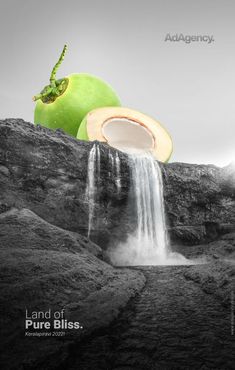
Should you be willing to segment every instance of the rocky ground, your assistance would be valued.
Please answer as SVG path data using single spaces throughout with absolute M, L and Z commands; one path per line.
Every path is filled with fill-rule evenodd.
M 142 290 L 127 306 L 111 326 L 105 330 L 97 332 L 80 344 L 71 346 L 69 358 L 58 369 L 83 370 L 121 370 L 134 369 L 138 370 L 205 369 L 229 370 L 234 368 L 234 338 L 231 334 L 231 279 L 234 272 L 230 264 L 222 263 L 216 267 L 211 264 L 199 266 L 165 266 L 135 267 L 146 276 L 146 285 Z M 217 294 L 224 283 L 227 289 L 226 301 L 222 300 Z M 211 279 L 215 278 L 219 280 L 211 290 L 211 280 L 202 282 L 204 273 Z M 224 280 L 225 274 L 228 279 L 225 284 Z
M 74 339 L 88 335 L 92 331 L 107 325 L 118 316 L 119 312 L 136 293 L 144 286 L 145 278 L 140 272 L 128 269 L 118 270 L 101 260 L 102 250 L 97 246 L 81 235 L 64 230 L 48 223 L 27 209 L 12 209 L 0 215 L 0 233 L 1 247 L 0 270 L 1 289 L 0 300 L 1 332 L 1 369 L 34 369 L 38 367 L 44 370 L 54 368 L 67 356 L 68 346 Z M 26 337 L 25 332 L 31 332 L 35 330 L 25 330 L 25 324 L 26 308 L 29 312 L 50 310 L 53 312 L 65 309 L 66 319 L 81 322 L 83 329 L 78 331 L 66 331 L 68 335 L 62 338 L 57 337 L 49 338 Z
M 60 131 L 54 132 L 20 120 L 2 120 L 0 124 L 0 272 L 1 283 L 0 304 L 2 369 L 13 370 L 92 369 L 96 370 L 129 369 L 232 369 L 231 304 L 234 279 L 235 239 L 235 186 L 233 165 L 223 169 L 213 166 L 204 166 L 181 164 L 162 165 L 166 208 L 173 249 L 192 259 L 202 257 L 208 264 L 189 266 L 114 268 L 108 261 L 106 251 L 110 246 L 114 248 L 117 240 L 124 240 L 135 227 L 135 211 L 132 207 L 132 196 L 129 190 L 130 181 L 128 159 L 124 154 L 119 153 L 121 164 L 121 191 L 118 191 L 116 179 L 113 175 L 113 162 L 109 160 L 117 152 L 101 144 L 101 166 L 98 197 L 94 206 L 96 221 L 93 225 L 90 241 L 87 237 L 89 203 L 85 196 L 88 157 L 92 144 L 76 141 Z M 80 321 L 84 328 L 78 331 L 72 331 L 64 336 L 51 338 L 25 337 L 25 308 L 32 311 L 59 310 L 65 307 L 66 319 Z

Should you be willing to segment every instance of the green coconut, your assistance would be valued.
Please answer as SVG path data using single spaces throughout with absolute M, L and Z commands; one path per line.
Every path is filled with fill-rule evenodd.
M 58 60 L 51 73 L 50 80 L 50 84 L 44 87 L 40 94 L 34 96 L 32 100 L 37 101 L 34 113 L 34 123 L 53 129 L 62 129 L 67 133 L 76 137 L 78 129 L 83 119 L 87 113 L 96 108 L 112 106 L 120 106 L 120 101 L 117 95 L 110 85 L 98 77 L 84 73 L 73 73 L 61 79 L 56 79 L 56 73 L 64 57 L 67 48 L 66 44 Z

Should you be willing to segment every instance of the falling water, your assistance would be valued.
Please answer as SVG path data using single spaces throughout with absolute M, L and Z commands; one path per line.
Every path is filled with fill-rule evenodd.
M 134 201 L 130 204 L 136 211 L 137 226 L 135 232 L 129 236 L 126 243 L 120 245 L 110 252 L 110 258 L 115 265 L 146 265 L 169 264 L 189 264 L 188 260 L 179 254 L 171 251 L 167 231 L 165 216 L 162 175 L 160 166 L 150 153 L 140 152 L 142 153 L 129 154 L 131 174 L 131 186 L 130 190 Z M 88 237 L 90 237 L 91 232 L 97 220 L 95 222 L 95 206 L 98 201 L 100 177 L 100 149 L 98 143 L 94 143 L 89 154 L 86 193 L 86 199 L 88 203 L 89 210 L 88 223 Z M 121 191 L 121 176 L 120 159 L 118 153 L 109 151 L 109 156 L 110 166 L 109 177 L 113 177 L 116 185 L 117 194 Z
M 91 150 L 90 151 L 88 161 L 88 172 L 87 176 L 86 195 L 86 200 L 88 203 L 89 210 L 88 221 L 88 238 L 90 237 L 90 233 L 92 229 L 93 223 L 94 211 L 97 194 L 98 194 L 97 189 L 100 177 L 100 149 L 97 143 L 94 143 Z
M 132 182 L 133 180 L 135 194 L 137 211 L 137 229 L 136 252 L 139 257 L 146 256 L 158 256 L 160 260 L 165 260 L 167 256 L 168 248 L 167 228 L 166 227 L 163 193 L 162 177 L 161 170 L 157 161 L 155 161 L 151 154 L 147 153 L 143 155 L 136 155 L 132 157 Z
M 112 151 L 109 151 L 109 158 L 111 165 L 110 177 L 113 177 L 115 181 L 117 189 L 118 194 L 119 193 L 121 189 L 121 166 L 120 162 L 119 153 L 117 152 L 116 151 L 114 155 Z
M 95 142 L 92 147 L 89 154 L 88 163 L 88 169 L 86 189 L 86 200 L 88 203 L 88 237 L 89 239 L 92 229 L 94 228 L 95 218 L 94 216 L 95 206 L 98 200 L 99 191 L 100 173 L 100 150 L 99 146 L 97 142 Z M 119 193 L 121 189 L 121 177 L 120 175 L 121 171 L 120 160 L 118 152 L 112 153 L 114 152 L 109 151 L 110 171 L 110 177 L 113 177 L 117 188 L 117 193 Z
M 116 152 L 115 157 L 116 173 L 116 181 L 118 192 L 121 190 L 121 169 L 120 160 L 118 152 Z
M 132 177 L 131 187 L 132 197 L 137 215 L 137 226 L 135 232 L 129 236 L 127 242 L 121 244 L 114 249 L 110 251 L 110 257 L 113 263 L 117 265 L 151 265 L 184 264 L 188 264 L 187 259 L 181 255 L 171 251 L 167 231 L 163 192 L 163 184 L 161 168 L 157 162 L 150 153 L 141 152 L 130 155 L 130 166 Z

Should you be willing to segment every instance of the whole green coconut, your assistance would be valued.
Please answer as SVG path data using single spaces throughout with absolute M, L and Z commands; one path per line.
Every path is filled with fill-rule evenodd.
M 105 82 L 99 78 L 86 73 L 72 74 L 56 81 L 56 72 L 62 61 L 68 46 L 65 45 L 60 57 L 52 71 L 50 79 L 50 85 L 48 85 L 43 89 L 41 93 L 33 97 L 33 101 L 37 101 L 34 114 L 34 120 L 35 124 L 40 124 L 49 128 L 54 129 L 62 128 L 67 133 L 75 137 L 76 137 L 81 122 L 88 112 L 99 107 L 116 106 L 120 106 L 120 101 L 114 90 Z

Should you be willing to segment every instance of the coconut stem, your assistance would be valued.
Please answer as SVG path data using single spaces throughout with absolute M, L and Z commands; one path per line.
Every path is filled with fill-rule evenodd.
M 65 44 L 61 54 L 58 61 L 53 68 L 51 74 L 50 79 L 50 83 L 51 87 L 56 87 L 56 75 L 57 71 L 63 60 L 66 52 L 67 50 L 67 45 Z
M 45 97 L 49 95 L 50 95 L 53 90 L 53 89 L 49 87 L 46 92 L 38 94 L 34 96 L 33 97 L 33 101 L 36 101 Z
M 56 74 L 58 69 L 62 62 L 64 58 L 65 54 L 67 50 L 67 45 L 65 44 L 63 49 L 57 62 L 53 68 L 50 77 L 50 84 L 43 93 L 38 94 L 34 96 L 33 97 L 33 101 L 37 101 L 38 100 L 46 97 L 50 95 L 51 94 L 57 96 L 55 95 L 59 95 L 59 92 L 57 88 Z

